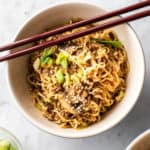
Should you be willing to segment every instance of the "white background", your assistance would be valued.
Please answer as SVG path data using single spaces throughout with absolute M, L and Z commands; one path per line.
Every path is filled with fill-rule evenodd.
M 131 24 L 135 30 L 138 35 L 143 47 L 145 55 L 146 61 L 146 76 L 143 89 L 140 97 L 135 107 L 125 119 L 119 124 L 115 127 L 106 132 L 96 136 L 88 138 L 80 139 L 67 139 L 54 136 L 46 133 L 40 130 L 34 126 L 29 122 L 24 117 L 16 108 L 12 103 L 6 84 L 5 75 L 5 63 L 0 63 L 0 126 L 4 127 L 8 129 L 16 135 L 20 140 L 25 150 L 88 150 L 124 150 L 129 143 L 139 134 L 150 127 L 150 70 L 149 66 L 150 62 L 150 18 L 145 18 L 132 23 Z M 11 40 L 22 23 L 37 11 L 42 8 L 49 6 L 54 3 L 63 0 L 0 0 L 0 45 L 3 45 Z M 110 10 L 119 8 L 126 5 L 138 2 L 138 0 L 90 0 L 93 2 L 101 5 L 105 8 L 110 9 Z

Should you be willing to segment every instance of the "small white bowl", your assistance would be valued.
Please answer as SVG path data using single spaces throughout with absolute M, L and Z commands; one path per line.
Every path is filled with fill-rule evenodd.
M 150 150 L 150 129 L 147 130 L 143 133 L 139 135 L 136 139 L 132 141 L 130 145 L 128 146 L 126 150 Z
M 22 148 L 21 144 L 17 138 L 9 131 L 1 127 L 0 128 L 0 140 L 5 140 L 10 142 L 16 149 L 17 150 L 22 150 Z
M 53 134 L 64 137 L 77 138 L 82 137 L 86 137 L 98 134 L 103 132 L 111 128 L 122 120 L 130 111 L 133 107 L 137 100 L 142 88 L 144 79 L 145 68 L 143 52 L 139 41 L 135 33 L 128 24 L 124 24 L 116 27 L 114 29 L 117 33 L 120 39 L 125 46 L 127 50 L 130 66 L 130 72 L 128 77 L 126 93 L 124 98 L 122 102 L 117 105 L 111 110 L 107 113 L 105 117 L 99 122 L 87 128 L 81 130 L 67 129 L 63 129 L 54 123 L 49 121 L 41 115 L 41 112 L 34 107 L 31 100 L 30 93 L 28 89 L 29 88 L 26 80 L 26 76 L 28 68 L 27 65 L 27 61 L 28 55 L 15 59 L 9 61 L 7 69 L 7 76 L 8 86 L 10 90 L 12 96 L 15 103 L 22 113 L 34 124 L 41 129 Z M 78 17 L 86 19 L 102 14 L 106 11 L 97 5 L 85 2 L 68 2 L 66 3 L 60 3 L 44 10 L 29 19 L 25 24 L 19 31 L 19 32 L 15 38 L 15 40 L 24 39 L 22 38 L 28 37 L 35 34 L 43 32 L 46 29 L 64 23 L 73 17 Z M 19 49 L 15 49 L 15 51 Z

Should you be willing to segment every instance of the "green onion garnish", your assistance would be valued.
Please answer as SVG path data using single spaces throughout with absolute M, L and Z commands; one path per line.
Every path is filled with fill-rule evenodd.
M 62 84 L 64 82 L 65 78 L 63 73 L 61 69 L 59 69 L 56 73 L 56 79 L 59 84 Z
M 113 40 L 103 40 L 92 38 L 92 40 L 98 43 L 106 45 L 110 45 L 114 48 L 121 48 L 122 46 L 121 42 L 116 40 L 111 41 Z
M 57 46 L 51 46 L 53 47 L 45 48 L 42 56 L 45 57 L 52 56 L 50 55 L 54 54 L 57 48 Z
M 41 67 L 43 67 L 47 65 L 48 67 L 52 65 L 53 61 L 54 60 L 50 57 L 41 57 L 40 62 Z
M 44 67 L 46 64 L 48 67 L 52 65 L 53 61 L 54 60 L 50 57 L 53 53 L 54 55 L 55 50 L 56 52 L 57 46 L 53 46 L 49 48 L 45 48 L 43 53 L 40 59 L 40 63 L 41 67 Z
M 56 62 L 56 64 L 60 64 L 62 67 L 66 69 L 68 67 L 68 63 L 67 60 L 68 56 L 67 56 L 62 52 L 60 52 L 57 57 Z

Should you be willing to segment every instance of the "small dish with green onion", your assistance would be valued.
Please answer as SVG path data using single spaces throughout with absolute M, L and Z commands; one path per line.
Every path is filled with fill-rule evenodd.
M 21 144 L 20 143 L 16 137 L 11 133 L 7 130 L 3 128 L 0 127 L 0 150 L 22 150 Z

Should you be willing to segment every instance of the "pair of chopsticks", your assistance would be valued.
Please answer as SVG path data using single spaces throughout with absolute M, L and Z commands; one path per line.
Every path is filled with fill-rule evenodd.
M 136 14 L 128 15 L 127 17 L 117 18 L 119 19 L 114 19 L 110 21 L 108 21 L 100 25 L 95 26 L 88 29 L 75 33 L 69 35 L 63 36 L 55 40 L 50 41 L 25 49 L 0 57 L 0 62 L 11 59 L 28 54 L 34 52 L 34 51 L 44 49 L 44 48 L 58 44 L 71 40 L 90 34 L 94 32 L 118 25 L 131 21 L 135 20 L 148 16 L 150 16 L 150 9 L 135 13 Z M 58 28 L 53 30 L 48 31 L 41 34 L 35 35 L 25 39 L 14 42 L 4 46 L 0 47 L 0 52 L 3 51 L 10 50 L 17 47 L 22 46 L 29 43 L 34 42 L 38 40 L 46 38 L 50 36 L 62 33 L 66 31 L 71 30 L 75 28 L 83 26 L 100 21 L 125 13 L 138 9 L 145 7 L 150 5 L 150 0 L 146 0 L 146 1 L 141 2 L 131 5 L 127 7 L 110 12 L 104 14 L 90 19 L 85 20 L 61 27 Z

